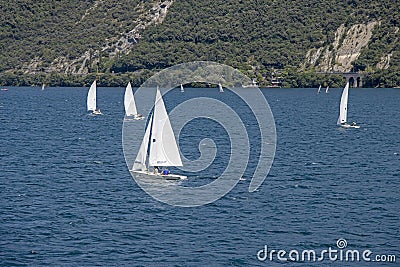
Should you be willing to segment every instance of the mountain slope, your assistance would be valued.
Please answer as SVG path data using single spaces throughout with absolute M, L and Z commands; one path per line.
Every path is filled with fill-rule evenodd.
M 315 73 L 321 71 L 339 71 L 360 70 L 366 72 L 368 86 L 400 86 L 400 69 L 399 26 L 400 13 L 395 0 L 371 1 L 349 0 L 341 2 L 330 0 L 308 0 L 300 1 L 278 0 L 152 1 L 129 0 L 111 1 L 53 1 L 49 4 L 45 1 L 17 0 L 12 3 L 1 0 L 1 9 L 7 15 L 1 18 L 0 47 L 0 78 L 15 73 L 35 74 L 45 76 L 65 73 L 64 81 L 81 79 L 75 74 L 100 73 L 104 81 L 120 77 L 124 81 L 135 77 L 137 82 L 154 71 L 179 63 L 196 60 L 209 60 L 227 64 L 238 68 L 267 86 L 274 75 L 283 76 L 285 86 L 313 86 L 325 78 Z M 7 83 L 4 78 L 0 82 Z
M 39 72 L 49 72 L 86 73 L 92 71 L 97 64 L 95 60 L 101 57 L 107 58 L 111 55 L 115 55 L 119 51 L 128 52 L 136 41 L 135 39 L 148 24 L 158 23 L 163 14 L 159 14 L 161 9 L 165 9 L 170 4 L 170 0 L 162 5 L 157 1 L 124 0 L 114 1 L 99 0 L 95 1 L 79 1 L 75 0 L 63 1 L 40 1 L 27 0 L 7 1 L 1 0 L 1 12 L 6 15 L 1 17 L 1 24 L 0 47 L 2 51 L 0 57 L 1 61 L 0 72 L 9 69 L 21 69 L 28 73 Z

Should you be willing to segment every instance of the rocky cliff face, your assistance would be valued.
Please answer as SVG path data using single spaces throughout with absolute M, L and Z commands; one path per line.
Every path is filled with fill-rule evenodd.
M 374 21 L 367 24 L 356 24 L 347 29 L 343 24 L 336 30 L 334 41 L 330 44 L 322 47 L 309 50 L 306 55 L 306 59 L 302 69 L 314 68 L 318 71 L 325 72 L 349 72 L 352 68 L 352 64 L 360 55 L 363 48 L 367 46 L 372 36 L 373 27 L 380 22 Z M 389 64 L 390 56 L 385 58 L 386 65 Z
M 104 46 L 99 50 L 89 50 L 84 52 L 80 57 L 73 59 L 69 59 L 65 57 L 58 57 L 49 65 L 51 66 L 45 68 L 45 72 L 69 73 L 76 74 L 85 74 L 89 72 L 89 68 L 96 69 L 96 67 L 100 53 L 106 51 L 111 58 L 116 56 L 121 53 L 128 54 L 141 37 L 141 34 L 148 26 L 162 23 L 166 16 L 169 8 L 173 2 L 173 0 L 164 0 L 166 1 L 153 0 L 151 9 L 146 9 L 144 2 L 138 5 L 134 8 L 139 11 L 140 16 L 133 18 L 134 23 L 134 28 L 126 32 L 117 33 L 115 37 L 104 40 Z M 36 57 L 22 67 L 26 73 L 34 73 L 45 63 L 38 57 Z M 95 13 L 98 6 L 104 2 L 104 0 L 96 0 L 93 4 L 85 13 L 77 23 L 84 20 L 90 13 Z
M 393 50 L 390 50 L 390 52 L 386 54 L 381 56 L 380 60 L 378 63 L 376 67 L 379 69 L 387 69 L 389 68 L 391 59 L 393 55 Z M 395 36 L 398 36 L 399 29 L 398 27 L 394 27 L 394 32 Z M 398 37 L 393 40 L 393 44 L 399 43 L 398 42 Z

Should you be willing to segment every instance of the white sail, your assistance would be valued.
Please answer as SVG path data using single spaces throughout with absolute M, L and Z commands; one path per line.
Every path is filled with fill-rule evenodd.
M 326 88 L 325 92 L 328 93 L 329 89 L 329 84 Z
M 137 111 L 133 93 L 131 85 L 131 83 L 129 82 L 126 88 L 124 98 L 124 104 L 126 115 L 127 116 L 132 116 L 137 115 Z
M 151 133 L 149 160 L 149 166 L 182 166 L 182 162 L 172 128 L 160 91 L 157 88 L 156 98 L 153 116 L 153 121 Z
M 223 88 L 221 84 L 220 82 L 218 86 L 219 86 L 219 92 L 224 92 Z
M 144 171 L 148 168 L 146 168 L 146 163 L 148 148 L 149 139 L 150 135 L 150 132 L 152 124 L 152 117 L 151 117 L 145 132 L 145 134 L 138 153 L 133 166 L 133 170 L 139 170 Z
M 337 123 L 339 125 L 347 122 L 347 113 L 348 97 L 349 83 L 346 83 L 346 85 L 343 90 L 341 98 L 340 107 L 339 117 Z
M 182 84 L 180 86 L 180 91 L 183 92 L 184 92 L 184 88 Z
M 92 84 L 88 92 L 87 99 L 87 107 L 88 111 L 95 111 L 96 109 L 96 79 Z
M 317 92 L 319 94 L 321 90 L 321 85 L 320 85 Z

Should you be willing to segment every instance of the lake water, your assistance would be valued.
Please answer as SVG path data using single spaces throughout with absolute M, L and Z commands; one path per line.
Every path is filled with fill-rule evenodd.
M 347 240 L 347 249 L 372 251 L 371 260 L 376 255 L 397 255 L 396 263 L 368 263 L 372 266 L 398 266 L 400 259 L 400 89 L 350 89 L 349 104 L 349 121 L 357 121 L 361 128 L 344 130 L 336 126 L 341 89 L 331 89 L 329 94 L 316 94 L 316 89 L 263 89 L 275 119 L 277 134 L 276 155 L 270 173 L 260 188 L 251 194 L 247 191 L 255 162 L 250 160 L 245 177 L 232 191 L 214 203 L 194 208 L 179 208 L 158 202 L 141 190 L 132 178 L 125 163 L 121 141 L 123 114 L 123 88 L 98 88 L 98 101 L 105 115 L 93 117 L 86 114 L 86 100 L 87 88 L 49 88 L 42 92 L 39 88 L 12 88 L 8 91 L 0 91 L 0 266 L 287 266 L 365 266 L 365 262 L 331 261 L 326 257 L 320 262 L 292 263 L 277 260 L 276 253 L 273 260 L 260 261 L 256 254 L 267 245 L 269 250 L 314 250 L 319 252 L 330 247 L 337 249 L 337 239 Z M 202 184 L 211 182 L 222 169 L 221 165 L 229 159 L 224 129 L 215 124 L 214 139 L 219 148 L 216 163 L 195 177 L 189 178 L 188 184 Z M 207 135 L 208 122 L 200 120 L 191 124 L 186 133 L 193 136 L 192 141 L 182 140 L 180 149 L 189 159 L 198 157 L 198 142 Z M 182 95 L 177 90 L 165 97 L 167 107 L 196 95 L 211 95 L 222 100 L 232 98 L 230 93 L 219 94 L 216 89 L 189 89 Z M 257 155 L 257 128 L 250 131 L 253 136 L 251 156 Z M 246 110 L 241 102 L 233 99 L 231 104 L 240 110 Z

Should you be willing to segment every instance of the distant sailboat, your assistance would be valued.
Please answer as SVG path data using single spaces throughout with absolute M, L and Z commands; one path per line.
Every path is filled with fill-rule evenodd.
M 186 179 L 187 177 L 182 175 L 172 174 L 165 170 L 159 173 L 158 167 L 175 166 L 182 166 L 182 163 L 178 147 L 176 142 L 171 124 L 159 89 L 157 88 L 154 110 L 146 129 L 145 134 L 131 172 L 147 177 L 151 176 L 175 180 Z M 149 170 L 149 167 L 153 167 L 153 170 Z
M 96 106 L 97 98 L 97 92 L 96 79 L 92 84 L 88 92 L 87 99 L 87 107 L 88 111 L 92 111 L 92 114 L 95 115 L 100 115 L 102 114 L 99 108 L 98 110 Z
M 221 83 L 218 84 L 219 90 L 219 92 L 224 92 L 223 88 L 221 84 Z
M 321 86 L 320 84 L 317 92 L 319 94 L 321 90 Z
M 137 110 L 133 93 L 131 84 L 130 81 L 126 87 L 124 98 L 124 101 L 125 113 L 127 117 L 133 117 L 133 119 L 138 120 L 144 119 L 144 117 L 140 114 L 138 114 Z
M 326 88 L 325 93 L 328 93 L 329 89 L 329 84 Z
M 182 84 L 180 86 L 180 91 L 183 93 L 184 92 L 184 88 Z
M 348 98 L 349 88 L 349 84 L 347 81 L 346 85 L 343 90 L 340 103 L 339 116 L 337 123 L 339 125 L 342 127 L 347 128 L 359 128 L 361 127 L 354 122 L 352 124 L 348 124 L 347 121 L 347 114 Z
M 46 86 L 43 82 L 41 90 L 44 91 Z

